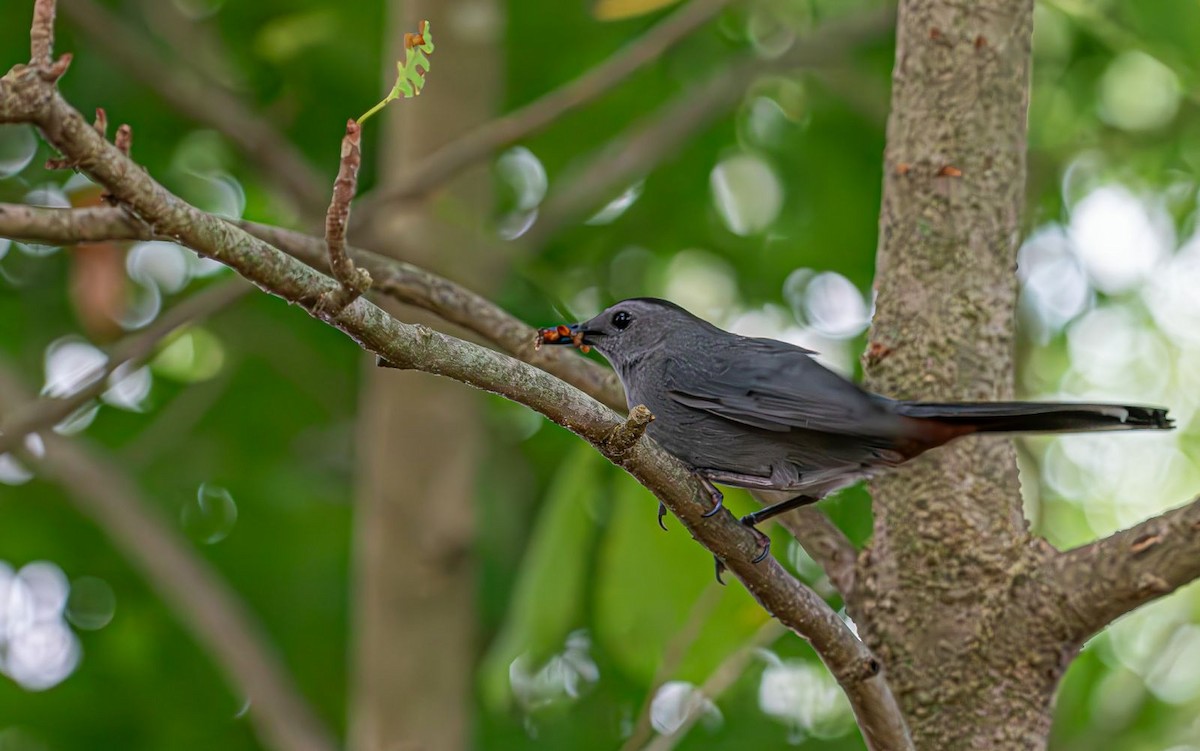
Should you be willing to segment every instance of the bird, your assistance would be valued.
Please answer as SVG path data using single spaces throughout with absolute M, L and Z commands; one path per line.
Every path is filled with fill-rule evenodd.
M 950 441 L 975 433 L 1049 433 L 1173 428 L 1165 408 L 1117 404 L 1019 401 L 987 402 L 931 402 L 896 400 L 870 392 L 817 362 L 812 350 L 774 339 L 742 336 L 724 330 L 663 298 L 641 297 L 619 301 L 585 322 L 539 329 L 536 343 L 596 349 L 612 366 L 624 388 L 628 405 L 644 405 L 656 418 L 647 427 L 648 436 L 689 468 L 710 495 L 714 505 L 703 516 L 719 513 L 724 497 L 717 484 L 754 490 L 771 504 L 740 519 L 755 535 L 760 545 L 753 562 L 762 562 L 770 552 L 770 540 L 757 526 L 780 514 L 815 502 L 835 491 L 891 469 Z M 659 525 L 664 527 L 665 506 L 659 503 Z M 723 565 L 717 560 L 718 580 Z

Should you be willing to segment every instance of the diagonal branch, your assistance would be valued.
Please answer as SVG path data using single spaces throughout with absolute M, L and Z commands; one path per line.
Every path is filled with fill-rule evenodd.
M 297 690 L 270 641 L 244 604 L 207 562 L 191 551 L 189 544 L 151 510 L 134 484 L 113 466 L 102 461 L 78 442 L 45 432 L 43 455 L 24 454 L 21 458 L 39 474 L 46 475 L 63 486 L 77 506 L 100 527 L 178 615 L 182 623 L 214 659 L 231 684 L 250 701 L 250 716 L 264 742 L 278 751 L 334 751 L 336 743 Z M 6 406 L 29 403 L 27 395 L 7 368 L 0 367 L 0 402 Z
M 561 348 L 534 348 L 534 329 L 488 300 L 454 282 L 416 266 L 361 249 L 348 248 L 349 255 L 373 277 L 373 291 L 429 311 L 476 334 L 511 355 L 557 376 L 617 411 L 626 410 L 626 397 L 613 371 Z M 103 240 L 162 239 L 120 208 L 59 209 L 0 203 L 0 236 L 46 242 L 68 243 Z M 823 568 L 844 598 L 848 598 L 853 588 L 856 548 L 825 514 L 814 508 L 804 508 L 783 516 L 780 521 Z M 296 231 L 240 220 L 235 224 L 317 270 L 328 270 L 328 259 L 322 240 Z M 2 432 L 12 430 L 10 440 L 21 432 L 4 424 Z M 0 434 L 0 451 L 8 444 Z
M 602 96 L 644 66 L 659 59 L 664 52 L 705 24 L 735 0 L 693 0 L 641 37 L 569 83 L 514 111 L 482 125 L 431 154 L 405 173 L 392 188 L 370 200 L 373 207 L 404 201 L 423 195 L 445 183 L 479 160 L 486 158 L 499 149 L 543 129 L 568 112 Z
M 626 454 L 616 456 L 606 450 L 606 439 L 624 421 L 599 403 L 549 374 L 500 354 L 420 326 L 405 325 L 361 297 L 327 321 L 364 348 L 394 365 L 446 376 L 524 404 L 579 435 L 649 488 L 682 522 L 689 532 L 728 567 L 767 611 L 811 643 L 845 691 L 871 748 L 911 748 L 904 724 L 879 663 L 818 594 L 801 584 L 773 558 L 754 565 L 758 540 L 727 512 L 705 519 L 711 499 L 686 467 L 647 438 L 637 442 Z M 48 141 L 157 231 L 231 267 L 268 292 L 301 306 L 314 316 L 320 298 L 339 284 L 232 225 L 187 204 L 164 188 L 99 135 L 36 70 L 19 65 L 0 79 L 0 122 L 32 122 L 38 126 Z
M 844 601 L 850 601 L 854 591 L 858 551 L 848 537 L 821 510 L 810 506 L 782 515 L 778 520 L 796 539 L 807 553 L 820 565 Z
M 862 44 L 882 38 L 893 30 L 895 20 L 894 9 L 883 8 L 823 24 L 795 41 L 789 52 L 778 59 L 766 61 L 751 57 L 734 60 L 712 76 L 682 92 L 586 158 L 556 182 L 546 200 L 539 208 L 539 219 L 522 240 L 529 247 L 539 248 L 565 228 L 594 211 L 622 190 L 651 172 L 653 168 L 675 153 L 694 135 L 736 106 L 753 82 L 765 75 L 790 71 L 797 68 L 842 65 Z
M 1117 618 L 1145 603 L 1163 596 L 1200 577 L 1200 498 L 1096 542 L 1066 552 L 1057 559 L 1055 575 L 1062 594 L 1061 605 L 1063 613 L 1077 643 L 1081 643 Z
M 613 371 L 559 348 L 534 349 L 534 329 L 485 298 L 456 283 L 424 269 L 371 252 L 351 247 L 347 250 L 356 263 L 368 271 L 374 280 L 371 290 L 434 313 L 445 320 L 472 331 L 514 357 L 541 368 L 576 386 L 616 411 L 626 410 L 625 395 Z M 150 227 L 121 209 L 105 207 L 72 209 L 59 209 L 0 203 L 0 237 L 58 243 L 69 243 L 105 240 L 174 239 L 152 231 Z M 300 232 L 242 220 L 235 225 L 318 270 L 328 270 L 328 257 L 324 240 Z

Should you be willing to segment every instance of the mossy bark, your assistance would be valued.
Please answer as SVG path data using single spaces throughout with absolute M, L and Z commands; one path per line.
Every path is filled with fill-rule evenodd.
M 1026 131 L 1033 1 L 987 0 L 971 3 L 942 0 L 904 0 L 900 5 L 877 265 L 878 302 L 865 366 L 871 388 L 895 397 L 941 400 L 990 400 L 1012 398 L 1015 257 L 1024 198 Z M 1038 605 L 1052 600 L 1053 585 L 1040 574 L 1053 552 L 1030 536 L 1024 521 L 1013 448 L 1004 438 L 970 438 L 921 458 L 903 470 L 873 483 L 875 522 L 873 542 L 860 558 L 859 589 L 851 608 L 863 637 L 881 659 L 919 749 L 1034 749 L 1046 746 L 1054 689 L 1073 651 L 1055 608 Z

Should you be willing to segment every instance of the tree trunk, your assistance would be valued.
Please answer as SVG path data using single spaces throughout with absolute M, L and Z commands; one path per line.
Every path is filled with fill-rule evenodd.
M 900 6 L 877 266 L 878 304 L 865 363 L 871 388 L 899 398 L 982 400 L 1011 398 L 1016 249 L 1024 200 L 1026 133 L 1033 0 L 982 0 L 971 4 L 946 0 L 903 0 Z M 882 659 L 918 749 L 1036 749 L 1046 747 L 1055 687 L 1075 650 L 1052 603 L 1053 585 L 1043 577 L 1051 552 L 1042 541 L 1032 539 L 1022 512 L 1014 452 L 1008 439 L 973 437 L 927 455 L 908 468 L 873 483 L 875 521 L 873 542 L 859 562 L 861 587 L 851 607 L 863 637 Z
M 472 557 L 475 477 L 482 441 L 479 395 L 457 383 L 427 374 L 376 368 L 373 360 L 365 376 L 358 439 L 361 464 L 361 487 L 357 520 L 357 569 L 350 747 L 359 751 L 454 751 L 469 747 L 476 643 L 476 575 Z M 379 164 L 383 190 L 419 158 L 493 115 L 499 92 L 499 50 L 493 41 L 466 27 L 464 3 L 445 0 L 392 0 L 389 5 L 389 55 L 385 64 L 386 87 L 395 79 L 395 60 L 403 58 L 403 33 L 416 30 L 419 20 L 429 20 L 437 45 L 427 86 L 419 98 L 394 102 L 385 113 L 387 128 Z M 434 222 L 426 206 L 385 207 L 363 231 L 370 237 L 363 242 L 478 288 L 488 272 L 470 258 L 471 238 Z M 447 191 L 469 213 L 486 216 L 489 186 L 485 167 L 469 171 Z M 404 320 L 434 325 L 435 317 L 390 305 L 390 310 Z M 501 13 L 494 0 L 475 1 L 468 13 Z

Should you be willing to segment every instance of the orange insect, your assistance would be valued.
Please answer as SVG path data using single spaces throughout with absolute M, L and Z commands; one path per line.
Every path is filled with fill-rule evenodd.
M 560 323 L 558 326 L 538 329 L 534 344 L 535 350 L 540 348 L 544 343 L 554 343 L 564 338 L 571 339 L 575 347 L 586 354 L 592 348 L 582 341 L 584 335 L 582 331 L 572 332 L 569 326 Z

